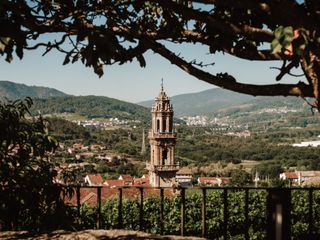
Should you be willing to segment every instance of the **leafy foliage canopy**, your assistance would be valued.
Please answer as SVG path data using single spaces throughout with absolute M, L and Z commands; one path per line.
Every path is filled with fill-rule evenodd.
M 46 230 L 60 226 L 63 221 L 56 221 L 55 219 L 62 216 L 67 213 L 67 209 L 64 204 L 61 198 L 61 188 L 52 181 L 56 175 L 52 165 L 49 160 L 50 154 L 56 147 L 56 142 L 53 138 L 49 136 L 45 123 L 42 118 L 34 119 L 26 118 L 33 100 L 28 98 L 23 101 L 19 100 L 14 102 L 0 103 L 0 213 L 0 227 L 5 230 L 19 229 Z
M 66 56 L 63 65 L 80 61 L 87 67 L 92 67 L 100 77 L 103 73 L 103 65 L 122 64 L 136 59 L 142 68 L 146 66 L 145 54 L 149 49 L 160 55 L 184 71 L 208 83 L 238 92 L 254 95 L 264 95 L 268 96 L 287 95 L 315 98 L 314 107 L 319 108 L 320 103 L 319 84 L 320 65 L 319 54 L 320 44 L 319 13 L 320 5 L 319 1 L 313 0 L 292 1 L 291 0 L 169 0 L 139 1 L 117 0 L 106 1 L 102 0 L 80 0 L 72 1 L 50 0 L 11 1 L 5 0 L 0 2 L 0 54 L 5 56 L 6 61 L 12 61 L 14 51 L 18 57 L 22 59 L 25 49 L 45 48 L 44 55 L 54 49 L 61 52 Z M 291 70 L 297 67 L 301 68 L 306 80 L 302 82 L 294 79 L 295 84 L 274 84 L 258 85 L 242 83 L 227 73 L 212 73 L 202 70 L 205 65 L 198 59 L 188 60 L 168 47 L 165 41 L 175 44 L 192 44 L 197 43 L 206 46 L 211 54 L 222 52 L 247 60 L 258 61 L 278 61 L 282 63 L 276 80 L 280 81 L 285 75 L 292 75 Z M 44 34 L 49 34 L 52 39 L 42 38 Z

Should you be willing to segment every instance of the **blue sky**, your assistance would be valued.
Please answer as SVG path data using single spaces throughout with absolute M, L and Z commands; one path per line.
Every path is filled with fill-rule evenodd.
M 16 56 L 13 62 L 9 64 L 2 57 L 0 60 L 0 80 L 6 80 L 29 85 L 43 86 L 55 88 L 66 93 L 76 95 L 93 95 L 106 96 L 132 102 L 137 102 L 152 99 L 158 94 L 162 77 L 164 80 L 164 85 L 168 95 L 171 96 L 185 93 L 196 92 L 215 87 L 190 76 L 171 64 L 166 60 L 151 52 L 147 52 L 146 56 L 147 64 L 146 68 L 140 68 L 136 61 L 119 66 L 118 65 L 108 66 L 104 67 L 104 75 L 100 78 L 95 74 L 92 69 L 86 67 L 80 63 L 70 64 L 62 66 L 64 55 L 53 52 L 42 57 L 43 50 L 34 50 L 32 51 L 26 51 L 22 62 Z M 186 46 L 175 47 L 176 51 L 180 52 L 190 60 L 196 58 L 206 63 L 215 62 L 215 65 L 205 68 L 205 70 L 212 73 L 227 72 L 234 75 L 239 81 L 244 82 L 260 84 L 269 83 L 275 83 L 276 70 L 269 69 L 269 67 L 281 65 L 276 62 L 254 62 L 246 61 L 220 54 L 216 55 L 207 55 L 207 49 L 199 45 L 190 45 Z M 291 82 L 287 79 L 282 82 Z

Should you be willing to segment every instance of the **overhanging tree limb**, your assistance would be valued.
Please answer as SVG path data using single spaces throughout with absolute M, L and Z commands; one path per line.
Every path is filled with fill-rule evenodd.
M 60 0 L 48 1 L 31 0 L 29 1 L 0 1 L 0 52 L 9 63 L 13 58 L 14 51 L 19 58 L 23 58 L 23 50 L 36 48 L 43 45 L 47 51 L 54 48 L 65 54 L 64 64 L 81 60 L 85 66 L 92 67 L 100 77 L 103 73 L 102 65 L 120 64 L 137 59 L 143 68 L 146 64 L 144 57 L 145 52 L 150 49 L 157 53 L 188 73 L 202 80 L 220 87 L 243 93 L 254 95 L 273 96 L 281 95 L 288 96 L 314 97 L 316 100 L 314 106 L 320 109 L 320 86 L 319 82 L 320 74 L 320 24 L 320 1 L 264 0 L 165 0 L 143 1 L 138 0 L 82 1 L 64 1 Z M 159 43 L 164 41 L 179 44 L 201 44 L 208 48 L 211 54 L 218 52 L 227 53 L 242 59 L 254 61 L 286 61 L 285 69 L 280 67 L 279 80 L 285 75 L 290 75 L 291 68 L 300 67 L 303 71 L 308 83 L 301 82 L 297 79 L 292 79 L 297 84 L 276 84 L 258 85 L 241 83 L 228 74 L 210 74 L 202 69 L 203 63 L 195 64 L 189 63 L 172 51 L 165 45 Z M 58 33 L 52 43 L 45 41 L 41 36 L 50 33 Z M 67 36 L 72 42 L 72 48 L 66 46 L 64 42 L 59 41 L 60 36 Z
M 201 80 L 214 85 L 230 90 L 238 92 L 255 96 L 259 95 L 262 96 L 273 96 L 278 95 L 289 96 L 314 97 L 313 88 L 303 82 L 299 82 L 298 84 L 280 84 L 262 85 L 246 84 L 237 82 L 235 78 L 227 73 L 221 74 L 213 75 L 200 69 L 195 67 L 191 64 L 179 57 L 175 54 L 169 50 L 163 45 L 159 43 L 155 42 L 148 42 L 152 50 L 167 59 L 173 64 L 177 66 L 187 73 Z

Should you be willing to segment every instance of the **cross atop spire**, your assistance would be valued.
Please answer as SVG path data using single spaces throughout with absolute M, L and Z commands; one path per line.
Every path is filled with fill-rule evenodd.
M 161 92 L 165 91 L 164 90 L 163 83 L 163 77 L 161 80 Z
M 161 78 L 161 87 L 160 92 L 157 98 L 155 98 L 162 101 L 165 100 L 169 100 L 169 99 L 166 94 L 164 89 L 163 78 Z

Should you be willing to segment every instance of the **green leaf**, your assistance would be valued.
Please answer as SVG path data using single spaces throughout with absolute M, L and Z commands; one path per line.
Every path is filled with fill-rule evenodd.
M 2 55 L 5 49 L 5 45 L 0 41 L 0 52 Z
M 10 38 L 0 37 L 0 51 L 4 52 L 6 47 L 6 46 L 10 40 Z
M 13 59 L 13 57 L 11 53 L 9 54 L 8 52 L 6 59 L 5 59 L 9 64 Z
M 279 39 L 274 39 L 271 43 L 271 45 L 272 53 L 276 53 L 281 51 L 282 47 L 282 46 L 278 40 Z
M 97 64 L 99 65 L 95 65 L 94 67 L 94 71 L 100 78 L 103 74 L 103 65 L 101 64 Z
M 23 50 L 22 46 L 17 46 L 16 48 L 16 52 L 17 56 L 21 59 L 23 58 Z
M 290 26 L 287 27 L 279 26 L 275 31 L 274 33 L 275 37 L 273 41 L 271 43 L 271 48 L 273 53 L 274 53 L 278 52 L 287 47 L 292 43 L 294 35 L 293 34 L 293 28 Z
M 141 67 L 145 67 L 146 66 L 146 62 L 143 56 L 141 55 L 140 55 L 136 56 L 136 57 Z
M 70 54 L 67 54 L 64 60 L 63 65 L 65 65 L 69 63 L 70 61 Z
M 4 44 L 4 45 L 8 45 L 9 41 L 10 43 L 11 38 L 9 37 L 0 37 L 0 42 Z

